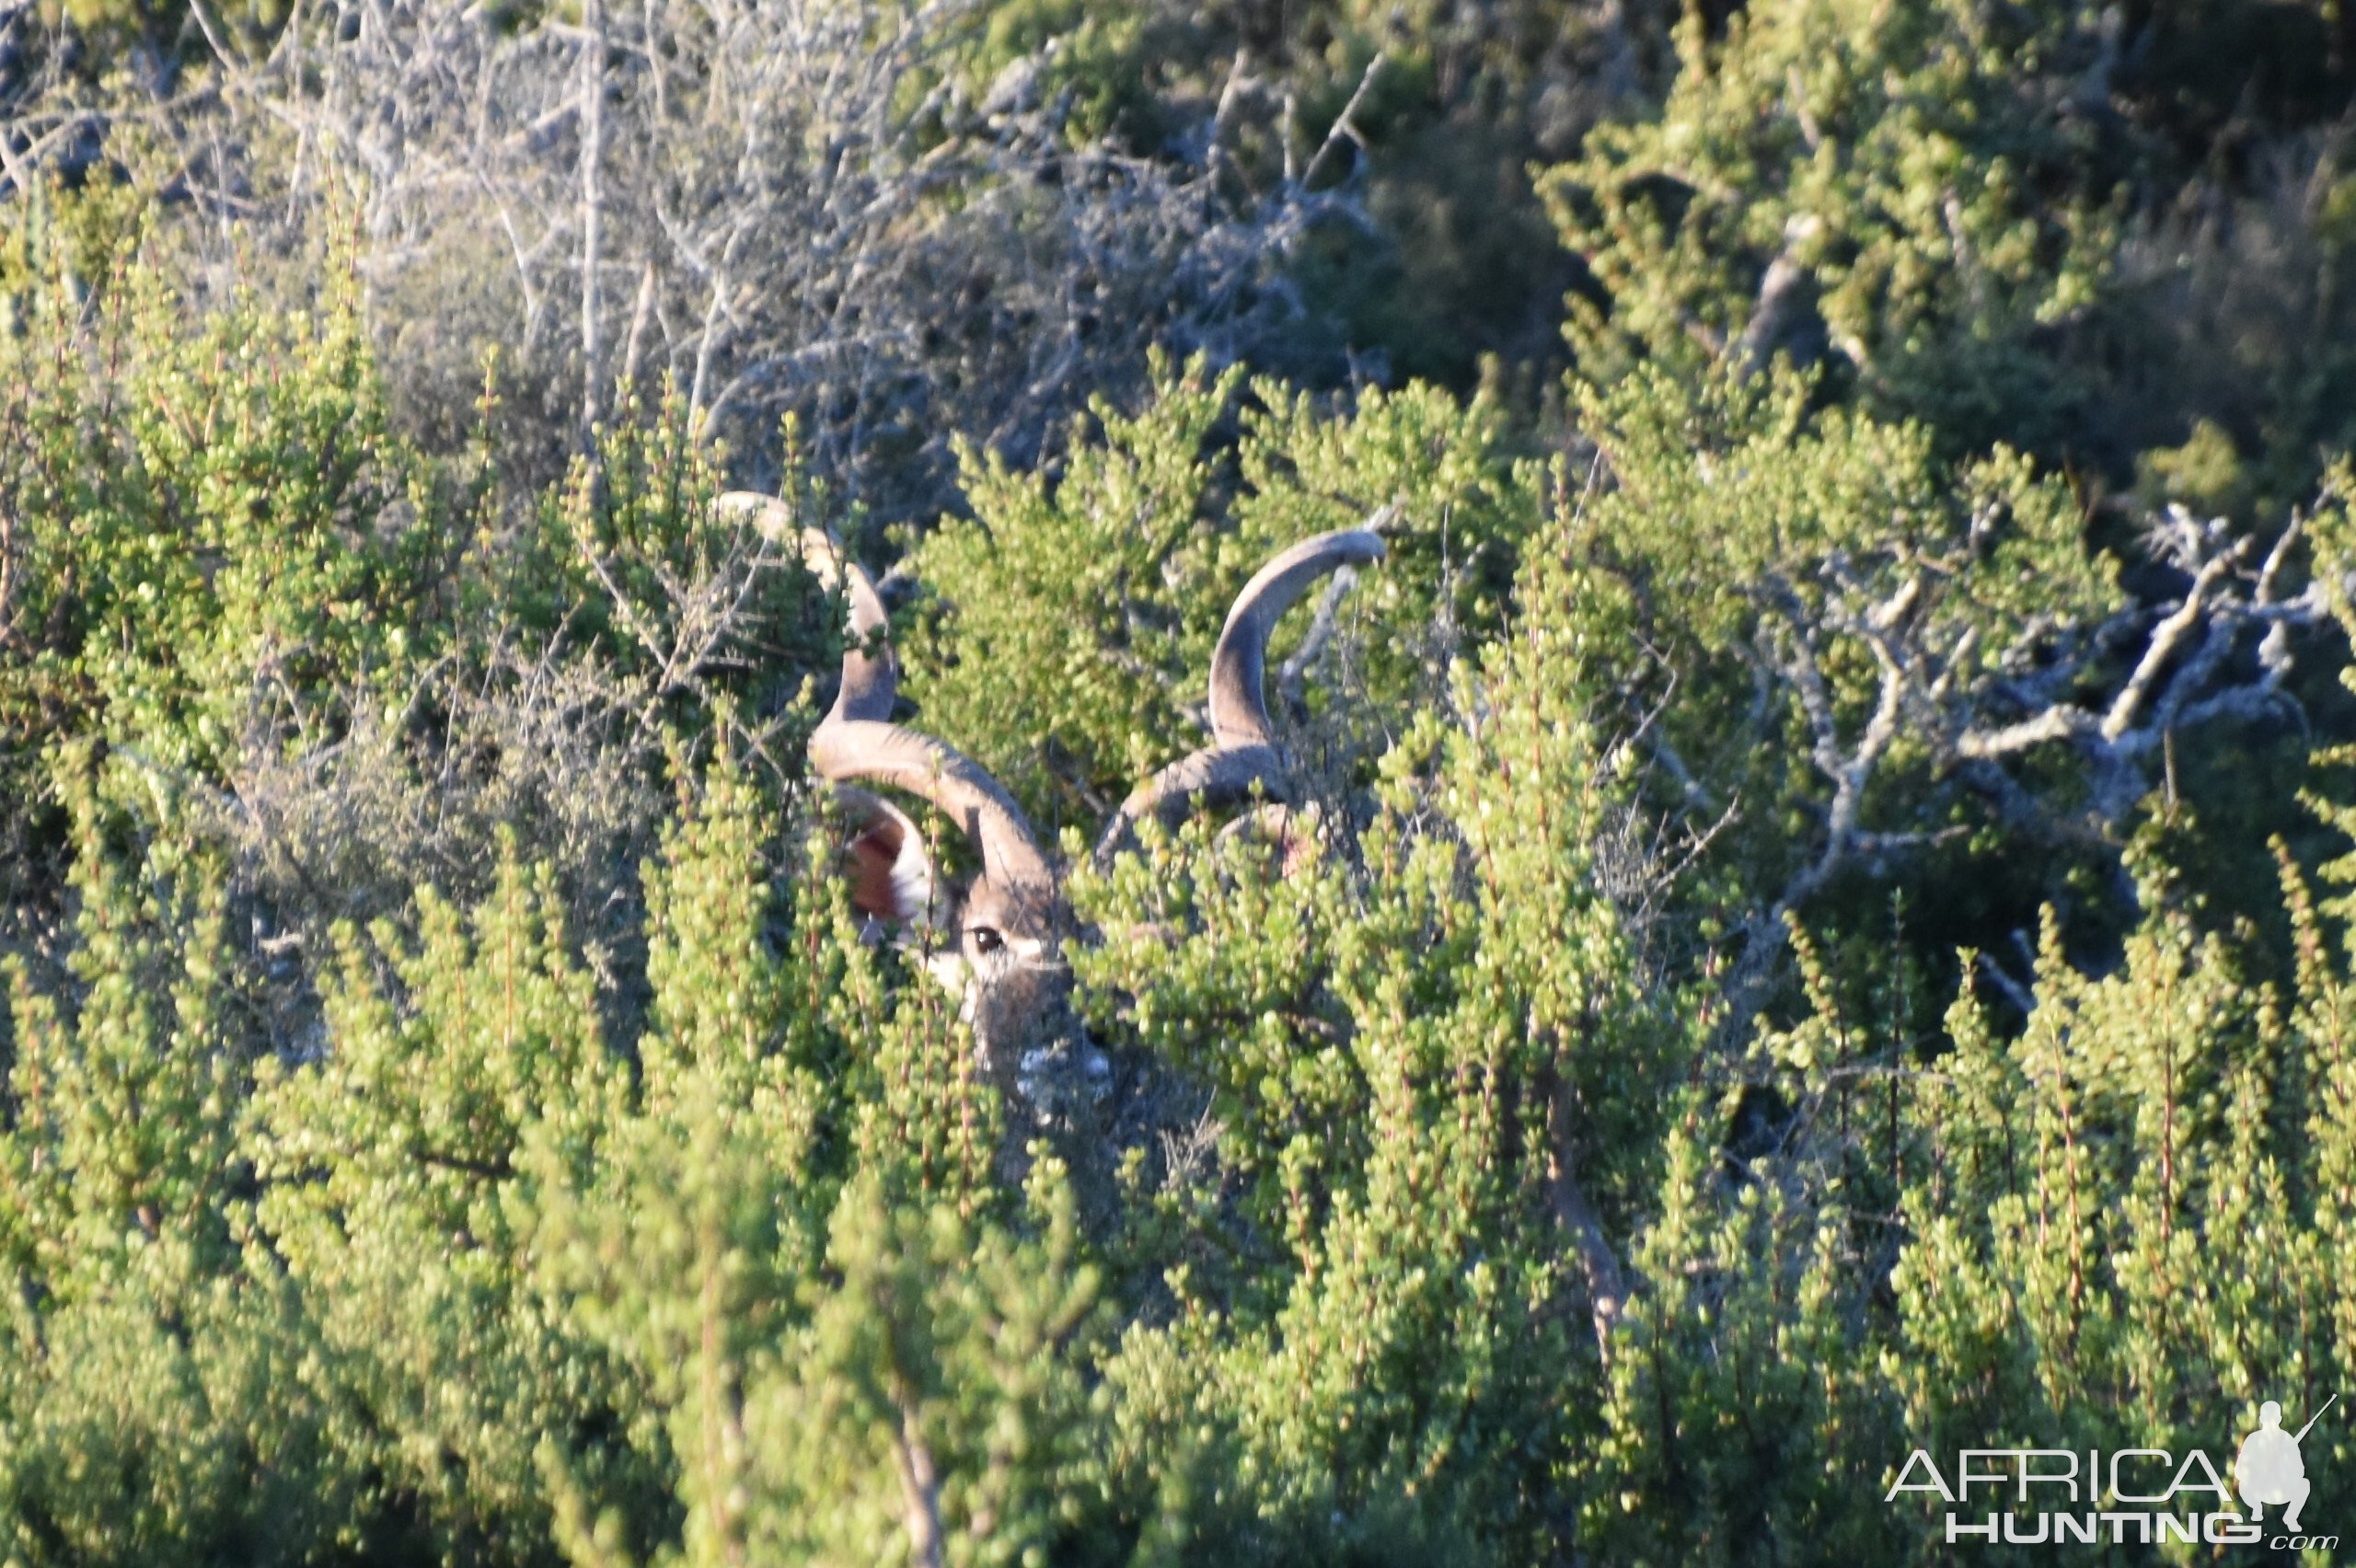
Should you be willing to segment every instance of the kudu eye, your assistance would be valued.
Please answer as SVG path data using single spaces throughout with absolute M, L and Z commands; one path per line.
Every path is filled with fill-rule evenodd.
M 976 926 L 968 928 L 967 932 L 977 952 L 986 956 L 999 951 L 1003 946 L 1002 935 L 995 928 L 986 926 Z

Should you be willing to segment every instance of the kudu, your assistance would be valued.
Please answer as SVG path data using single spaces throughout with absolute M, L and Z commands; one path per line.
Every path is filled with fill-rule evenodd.
M 958 996 L 982 1072 L 1031 1103 L 1042 1117 L 1102 1094 L 1108 1070 L 1073 1017 L 1066 944 L 1080 937 L 1062 891 L 1062 876 L 1013 799 L 985 769 L 945 743 L 891 722 L 897 678 L 884 607 L 871 579 L 824 531 L 795 526 L 780 502 L 739 491 L 722 498 L 722 505 L 748 513 L 768 536 L 799 548 L 810 568 L 847 603 L 849 633 L 836 701 L 807 744 L 812 772 L 833 784 L 853 826 L 846 855 L 853 906 L 880 922 L 949 940 L 925 956 L 932 974 Z M 1211 744 L 1164 767 L 1133 790 L 1104 827 L 1093 857 L 1105 865 L 1148 815 L 1173 827 L 1193 811 L 1243 803 L 1257 791 L 1274 803 L 1291 800 L 1288 761 L 1276 740 L 1262 691 L 1269 636 L 1279 617 L 1322 575 L 1381 559 L 1386 547 L 1369 527 L 1320 534 L 1276 555 L 1241 590 L 1214 648 L 1207 687 Z M 940 875 L 911 817 L 860 786 L 894 789 L 924 801 L 963 829 L 980 860 L 977 871 L 959 886 Z

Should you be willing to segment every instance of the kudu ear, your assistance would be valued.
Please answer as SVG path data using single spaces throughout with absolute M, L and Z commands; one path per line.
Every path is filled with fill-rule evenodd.
M 948 927 L 949 940 L 921 940 L 923 968 L 952 995 L 962 995 L 966 980 L 964 962 L 954 936 L 955 916 L 920 829 L 911 817 L 878 796 L 849 785 L 835 785 L 832 791 L 845 826 L 840 864 L 853 908 L 862 917 L 862 940 L 872 944 L 895 940 L 911 931 L 930 932 Z
M 838 786 L 835 792 L 847 825 L 841 863 L 853 907 L 865 917 L 896 926 L 929 925 L 940 913 L 936 904 L 939 878 L 918 825 L 906 813 L 867 791 Z

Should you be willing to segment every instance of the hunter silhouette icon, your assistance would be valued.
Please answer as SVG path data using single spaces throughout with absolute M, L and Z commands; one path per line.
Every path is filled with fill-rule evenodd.
M 2299 1514 L 2310 1493 L 2299 1447 L 2305 1435 L 2337 1399 L 2336 1392 L 2295 1435 L 2281 1430 L 2281 1405 L 2270 1400 L 2260 1405 L 2260 1427 L 2245 1437 L 2235 1466 L 2238 1490 L 2253 1521 L 2262 1518 L 2265 1505 L 2285 1505 L 2282 1527 L 2292 1533 L 2300 1529 Z

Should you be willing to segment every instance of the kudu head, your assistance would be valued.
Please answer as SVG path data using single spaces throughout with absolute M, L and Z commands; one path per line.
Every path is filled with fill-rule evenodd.
M 780 503 L 740 492 L 722 503 L 749 510 L 769 536 L 799 548 L 809 567 L 848 604 L 849 634 L 837 699 L 807 744 L 812 772 L 833 784 L 853 830 L 845 852 L 853 905 L 864 915 L 930 939 L 926 966 L 959 997 L 983 1072 L 1046 1110 L 1076 1092 L 1102 1092 L 1104 1060 L 1086 1041 L 1070 1009 L 1071 975 L 1063 949 L 1080 935 L 1062 893 L 1060 873 L 1011 796 L 982 767 L 942 742 L 891 722 L 897 680 L 884 606 L 868 575 L 821 530 L 795 527 Z M 1212 655 L 1207 709 L 1213 741 L 1138 784 L 1106 824 L 1094 856 L 1106 863 L 1147 815 L 1173 826 L 1193 811 L 1242 803 L 1258 790 L 1273 802 L 1289 800 L 1288 768 L 1263 699 L 1266 643 L 1277 620 L 1312 582 L 1332 571 L 1380 559 L 1385 545 L 1370 528 L 1321 534 L 1280 552 L 1249 581 L 1231 607 Z M 892 789 L 924 801 L 964 830 L 980 864 L 960 886 L 940 875 L 915 821 L 871 790 Z

